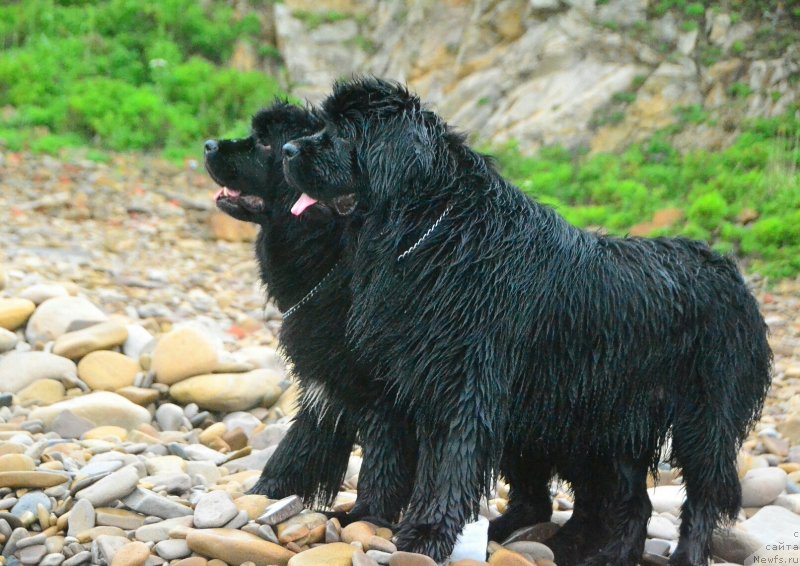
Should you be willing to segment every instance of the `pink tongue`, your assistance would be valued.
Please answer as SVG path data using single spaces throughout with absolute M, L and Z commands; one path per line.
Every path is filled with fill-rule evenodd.
M 215 201 L 217 201 L 222 197 L 234 198 L 234 199 L 239 197 L 241 193 L 238 191 L 230 189 L 227 187 L 223 187 L 217 191 L 214 196 Z
M 291 208 L 291 213 L 296 216 L 301 215 L 306 209 L 315 204 L 318 201 L 304 193 L 303 193 L 297 201 Z

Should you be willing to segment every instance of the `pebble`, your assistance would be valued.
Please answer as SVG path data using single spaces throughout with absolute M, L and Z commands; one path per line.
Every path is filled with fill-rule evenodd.
M 163 335 L 158 341 L 152 355 L 151 368 L 155 373 L 158 382 L 171 385 L 189 377 L 209 373 L 216 368 L 218 361 L 218 355 L 213 343 L 203 334 L 194 328 L 181 328 Z
M 17 400 L 22 405 L 26 405 L 35 404 L 40 406 L 44 406 L 53 404 L 63 400 L 65 392 L 65 388 L 61 381 L 50 379 L 40 379 L 27 386 L 17 393 Z
M 33 471 L 35 468 L 35 463 L 32 458 L 24 454 L 5 454 L 0 457 L 0 472 L 17 471 Z
M 34 311 L 36 306 L 32 301 L 22 298 L 0 298 L 0 327 L 12 331 L 17 329 L 25 323 Z
M 159 392 L 154 389 L 144 388 L 133 386 L 127 386 L 116 390 L 116 393 L 124 397 L 134 403 L 141 406 L 146 407 L 152 403 L 155 403 L 159 397 Z
M 342 543 L 333 543 L 309 549 L 292 556 L 288 562 L 288 566 L 348 566 L 352 564 L 352 556 L 357 550 L 353 545 Z
M 685 499 L 685 490 L 683 486 L 659 486 L 657 487 L 648 489 L 648 493 L 653 507 L 653 511 L 657 513 L 669 513 L 676 516 L 680 515 L 680 509 Z
M 161 557 L 167 560 L 172 560 L 187 557 L 192 552 L 185 539 L 170 539 L 159 542 L 154 547 L 157 554 Z
M 491 555 L 489 559 L 489 564 L 492 566 L 536 566 L 535 562 L 530 561 L 521 554 L 504 548 L 501 548 Z M 390 566 L 395 566 L 391 561 Z
M 128 331 L 125 325 L 115 319 L 95 324 L 77 331 L 66 333 L 56 339 L 53 345 L 53 353 L 77 361 L 93 351 L 108 350 L 123 344 L 128 337 Z
M 88 530 L 94 527 L 96 519 L 95 509 L 92 503 L 87 499 L 79 499 L 72 508 L 69 514 L 67 535 L 76 537 L 80 533 Z
M 160 542 L 169 538 L 169 533 L 174 529 L 182 527 L 191 527 L 193 523 L 193 516 L 187 515 L 143 525 L 135 530 L 134 536 L 138 540 L 144 542 Z
M 149 490 L 138 488 L 123 500 L 124 504 L 130 509 L 139 513 L 146 515 L 150 515 L 166 519 L 194 514 L 192 509 L 173 500 L 159 495 Z
M 94 540 L 94 548 L 96 549 L 96 553 L 99 554 L 106 563 L 111 563 L 116 555 L 118 554 L 119 550 L 128 545 L 130 541 L 124 536 L 106 535 L 99 535 Z
M 156 411 L 155 417 L 161 429 L 165 431 L 175 431 L 180 430 L 185 418 L 184 413 L 182 408 L 172 403 L 162 403 Z
M 42 505 L 46 511 L 50 511 L 53 508 L 49 497 L 40 491 L 34 491 L 24 494 L 11 509 L 11 513 L 21 519 L 25 513 L 37 513 L 37 505 Z
M 647 530 L 648 536 L 655 538 L 670 540 L 677 540 L 679 535 L 678 529 L 675 524 L 665 517 L 657 516 L 652 516 L 649 522 Z
M 554 560 L 554 555 L 551 549 L 544 544 L 538 542 L 526 541 L 518 541 L 518 542 L 507 544 L 504 548 L 522 554 L 535 561 L 543 559 L 548 560 Z
M 77 364 L 78 375 L 93 391 L 114 391 L 123 387 L 132 386 L 136 376 L 141 370 L 139 363 L 118 352 L 99 350 L 88 354 Z
M 257 520 L 259 523 L 274 526 L 281 523 L 299 513 L 303 510 L 302 500 L 297 496 L 289 496 L 270 505 L 265 511 Z
M 59 380 L 69 375 L 77 375 L 77 366 L 72 360 L 44 352 L 18 352 L 14 351 L 0 358 L 0 391 L 15 393 L 40 379 L 50 379 Z
M 71 330 L 76 330 L 75 326 L 87 326 L 92 323 L 103 322 L 108 318 L 100 309 L 85 298 L 81 297 L 62 296 L 48 299 L 39 305 L 30 317 L 25 332 L 27 341 L 33 345 L 54 340 Z
M 275 403 L 282 391 L 279 384 L 284 379 L 283 375 L 271 370 L 261 369 L 244 373 L 200 375 L 183 380 L 170 387 L 170 396 L 179 403 L 196 403 L 200 408 L 216 411 L 238 411 L 250 409 L 259 404 L 268 407 Z
M 78 492 L 75 496 L 77 500 L 85 499 L 95 507 L 107 505 L 130 494 L 134 489 L 138 483 L 140 477 L 136 466 L 130 465 L 122 468 L 97 481 L 96 483 Z
M 22 298 L 27 299 L 38 305 L 51 298 L 58 297 L 65 297 L 69 296 L 69 292 L 63 285 L 55 284 L 41 283 L 32 285 L 21 291 L 19 295 Z
M 400 551 L 402 552 L 397 552 L 392 555 L 389 561 L 389 566 L 437 566 L 435 561 L 429 557 L 421 554 L 406 552 Z
M 457 539 L 450 560 L 455 561 L 467 559 L 484 560 L 486 555 L 486 550 L 488 543 L 488 535 L 489 521 L 484 517 L 479 517 L 477 520 L 466 524 L 462 532 Z
M 238 509 L 229 495 L 223 491 L 213 491 L 202 496 L 198 501 L 194 510 L 194 525 L 198 528 L 215 528 L 223 526 L 235 517 L 238 513 Z
M 38 544 L 40 545 L 29 546 L 19 550 L 16 554 L 17 557 L 22 564 L 31 565 L 39 565 L 47 550 L 43 544 Z
M 112 392 L 96 392 L 66 400 L 49 406 L 36 409 L 30 413 L 29 418 L 42 420 L 48 427 L 62 411 L 69 411 L 75 415 L 86 419 L 99 426 L 106 425 L 118 426 L 130 430 L 142 424 L 150 422 L 151 418 L 150 413 L 144 408 Z
M 4 328 L 0 328 L 0 354 L 1 354 L 13 349 L 17 345 L 18 341 L 17 335 L 15 333 Z
M 362 521 L 356 521 L 343 528 L 340 535 L 343 543 L 359 542 L 365 550 L 368 549 L 369 540 L 376 534 L 376 528 L 370 523 Z
M 90 420 L 77 416 L 69 410 L 64 410 L 57 415 L 50 425 L 50 430 L 62 438 L 80 438 L 86 432 L 95 427 L 95 424 Z
M 0 488 L 8 487 L 15 488 L 49 488 L 66 482 L 69 478 L 63 474 L 41 471 L 20 471 L 16 472 L 0 472 Z
M 60 553 L 50 553 L 43 557 L 40 563 L 40 566 L 60 566 L 65 559 L 64 555 Z
M 119 509 L 104 507 L 96 509 L 96 524 L 106 526 L 112 526 L 126 530 L 133 530 L 137 529 L 143 525 L 145 518 L 144 516 L 124 509 Z
M 251 559 L 258 566 L 267 566 L 275 564 L 279 566 L 285 566 L 294 555 L 292 551 L 248 533 L 236 530 L 224 529 L 199 529 L 190 531 L 186 537 L 186 542 L 192 551 L 210 558 L 217 558 L 232 564 L 240 564 Z
M 742 507 L 762 507 L 771 503 L 786 489 L 787 476 L 786 472 L 779 468 L 760 468 L 748 471 L 742 481 Z
M 369 556 L 360 550 L 356 550 L 351 556 L 352 566 L 379 566 L 379 564 L 373 557 Z
M 150 550 L 148 546 L 141 542 L 135 541 L 127 544 L 119 549 L 114 556 L 110 566 L 143 566 L 150 556 Z

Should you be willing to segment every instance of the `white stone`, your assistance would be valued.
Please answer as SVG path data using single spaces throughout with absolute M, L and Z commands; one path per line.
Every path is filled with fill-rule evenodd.
M 61 380 L 67 376 L 75 376 L 77 372 L 77 366 L 73 361 L 50 353 L 35 351 L 28 352 L 11 352 L 0 357 L 0 392 L 8 392 L 15 393 L 23 389 L 32 383 L 41 379 L 50 379 Z
M 668 518 L 657 516 L 651 517 L 647 531 L 648 537 L 670 540 L 677 540 L 679 535 L 678 529 Z
M 182 408 L 172 403 L 165 403 L 160 405 L 155 414 L 156 420 L 163 431 L 179 431 L 184 419 L 184 413 Z
M 154 336 L 142 326 L 137 324 L 130 324 L 126 326 L 128 333 L 128 337 L 123 346 L 123 353 L 127 356 L 138 361 L 143 351 L 153 345 L 155 340 Z
M 168 540 L 160 541 L 155 546 L 156 553 L 162 558 L 166 560 L 172 560 L 182 558 L 189 556 L 191 552 L 185 539 L 170 539 Z
M 741 482 L 742 486 L 742 507 L 762 507 L 771 503 L 783 492 L 786 486 L 787 479 L 787 475 L 785 471 L 776 467 L 753 469 L 747 472 Z
M 225 491 L 211 491 L 200 498 L 195 507 L 194 514 L 194 524 L 196 528 L 213 528 L 222 527 L 237 515 L 238 510 L 231 498 Z
M 68 331 L 71 324 L 75 322 L 102 322 L 109 318 L 99 308 L 83 297 L 71 297 L 57 297 L 46 300 L 34 311 L 29 320 L 25 331 L 27 340 L 32 344 L 41 343 L 54 340 Z
M 680 509 L 685 499 L 685 490 L 683 486 L 659 486 L 659 487 L 647 489 L 655 513 L 669 513 L 675 516 L 680 515 Z
M 95 507 L 107 506 L 117 500 L 125 497 L 134 490 L 140 478 L 137 468 L 133 465 L 129 465 L 118 470 L 99 480 L 90 486 L 78 492 L 75 497 L 78 500 L 86 499 Z
M 70 399 L 45 407 L 37 408 L 29 414 L 29 419 L 41 419 L 48 428 L 53 420 L 62 412 L 67 410 L 80 417 L 90 420 L 98 426 L 111 425 L 131 430 L 142 424 L 150 422 L 151 416 L 147 409 L 133 403 L 120 395 L 110 392 L 96 392 Z
M 478 520 L 466 524 L 457 539 L 450 558 L 451 561 L 465 560 L 469 559 L 479 561 L 484 561 L 486 557 L 486 551 L 488 543 L 488 531 L 489 521 L 484 517 L 479 517 Z

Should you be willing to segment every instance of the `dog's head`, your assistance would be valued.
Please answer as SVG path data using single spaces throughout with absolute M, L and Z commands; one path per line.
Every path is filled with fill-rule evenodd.
M 399 84 L 374 78 L 364 78 L 346 82 L 335 83 L 333 93 L 322 104 L 324 128 L 312 135 L 295 139 L 283 146 L 285 176 L 290 184 L 304 193 L 293 209 L 294 214 L 299 214 L 318 200 L 336 205 L 353 199 L 369 203 L 395 192 L 407 189 L 416 183 L 424 183 L 431 172 L 446 130 L 444 123 L 433 113 L 423 108 L 418 97 Z
M 205 163 L 207 171 L 214 181 L 221 186 L 215 197 L 217 206 L 224 212 L 237 219 L 251 222 L 262 223 L 267 221 L 273 213 L 286 213 L 297 198 L 296 192 L 288 187 L 283 173 L 282 162 L 282 146 L 289 140 L 311 134 L 322 127 L 322 122 L 312 111 L 280 101 L 257 113 L 252 119 L 251 135 L 245 138 L 226 140 L 210 140 L 205 143 Z

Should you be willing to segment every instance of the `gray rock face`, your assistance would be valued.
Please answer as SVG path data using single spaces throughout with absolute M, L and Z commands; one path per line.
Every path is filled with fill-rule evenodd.
M 706 29 L 684 29 L 671 12 L 649 19 L 647 0 L 509 0 L 501 2 L 468 1 L 441 5 L 435 2 L 348 0 L 335 3 L 338 19 L 321 23 L 307 14 L 331 9 L 329 3 L 290 2 L 276 3 L 272 9 L 277 41 L 295 94 L 316 102 L 328 92 L 332 79 L 365 72 L 405 81 L 446 118 L 485 142 L 499 144 L 516 139 L 524 152 L 546 145 L 587 146 L 599 151 L 619 149 L 678 121 L 674 108 L 696 104 L 711 109 L 731 100 L 728 89 L 735 81 L 748 83 L 754 91 L 752 102 L 742 109 L 747 116 L 773 116 L 786 110 L 799 95 L 786 76 L 787 69 L 799 70 L 792 54 L 798 41 L 778 58 L 748 61 L 730 52 L 734 44 L 752 45 L 756 26 L 746 21 L 731 25 L 731 14 L 709 10 Z M 732 137 L 721 129 L 700 125 L 688 128 L 680 142 L 695 147 L 716 144 Z M 738 61 L 738 74 L 715 76 L 704 54 L 708 42 L 700 40 L 701 33 L 721 51 L 722 63 Z M 635 100 L 623 108 L 614 107 L 614 95 L 623 92 L 635 94 Z M 609 106 L 621 111 L 624 118 L 607 123 L 599 118 Z M 695 60 L 710 67 L 693 69 Z M 645 26 L 649 34 L 635 32 Z M 654 87 L 664 96 L 654 96 Z

